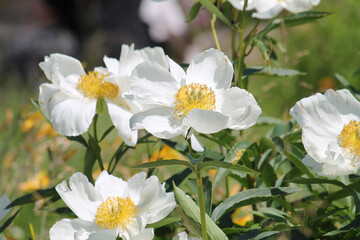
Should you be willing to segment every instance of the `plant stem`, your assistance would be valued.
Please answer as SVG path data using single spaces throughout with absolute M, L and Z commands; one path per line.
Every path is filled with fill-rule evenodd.
M 208 239 L 207 237 L 206 220 L 205 205 L 203 189 L 202 176 L 201 169 L 199 169 L 198 170 L 197 165 L 195 165 L 195 171 L 197 182 L 198 187 L 199 203 L 198 202 L 200 209 L 201 227 L 202 233 L 202 238 L 203 240 L 207 240 Z
M 97 142 L 98 142 L 97 133 L 97 126 L 98 114 L 95 114 L 94 118 L 93 119 L 93 131 L 94 137 L 96 141 Z
M 241 14 L 240 25 L 239 50 L 238 48 L 239 58 L 237 69 L 238 71 L 237 83 L 236 85 L 240 88 L 244 87 L 243 86 L 242 80 L 243 76 L 244 66 L 245 66 L 244 62 L 245 52 L 244 39 L 245 21 L 245 17 L 246 9 L 248 2 L 248 0 L 245 0 L 243 10 Z
M 221 51 L 221 49 L 218 39 L 215 26 L 216 16 L 217 15 L 212 14 L 211 19 L 211 27 L 213 36 L 216 46 L 219 51 Z

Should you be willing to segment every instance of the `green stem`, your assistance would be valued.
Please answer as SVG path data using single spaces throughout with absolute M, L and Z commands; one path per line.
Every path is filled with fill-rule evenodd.
M 95 114 L 94 118 L 93 119 L 93 131 L 94 137 L 96 141 L 97 142 L 98 142 L 97 133 L 97 126 L 98 114 Z
M 122 143 L 114 153 L 111 159 L 110 160 L 108 168 L 108 172 L 111 174 L 114 170 L 116 165 L 116 163 L 115 163 L 113 168 L 111 167 L 113 162 L 116 158 L 117 155 L 119 151 L 122 151 L 123 147 L 124 149 L 125 144 L 123 141 Z
M 245 52 L 244 39 L 245 17 L 246 9 L 248 2 L 248 0 L 245 0 L 243 10 L 241 14 L 240 25 L 240 30 L 239 49 L 238 51 L 239 55 L 239 59 L 237 69 L 238 69 L 237 86 L 240 88 L 244 87 L 243 86 L 242 80 L 244 68 L 244 62 Z
M 202 238 L 203 240 L 207 240 L 208 239 L 207 237 L 206 220 L 205 205 L 203 189 L 202 176 L 201 169 L 198 169 L 196 164 L 195 169 L 195 171 L 197 182 L 198 187 L 199 203 L 198 202 L 200 209 L 201 227 L 202 233 Z
M 230 177 L 228 176 L 227 175 L 225 179 L 226 189 L 226 198 L 229 198 L 230 196 Z
M 221 51 L 221 49 L 218 39 L 215 26 L 216 19 L 216 15 L 212 14 L 211 19 L 211 27 L 213 36 L 216 46 L 219 51 Z

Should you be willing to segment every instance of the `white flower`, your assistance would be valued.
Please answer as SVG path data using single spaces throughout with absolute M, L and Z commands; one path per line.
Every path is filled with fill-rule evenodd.
M 142 0 L 140 4 L 139 11 L 140 18 L 148 25 L 149 29 L 149 34 L 152 39 L 158 42 L 163 42 L 167 40 L 172 36 L 182 36 L 187 30 L 186 19 L 182 9 L 179 3 L 175 0 L 171 0 L 162 2 L 158 2 L 150 0 Z
M 119 134 L 127 145 L 134 146 L 137 141 L 137 131 L 132 131 L 129 126 L 129 120 L 133 113 L 140 110 L 136 105 L 130 101 L 123 98 L 122 93 L 128 90 L 129 82 L 128 77 L 135 66 L 145 60 L 152 60 L 167 65 L 168 64 L 164 53 L 161 48 L 148 48 L 141 50 L 134 50 L 134 46 L 123 45 L 120 61 L 105 57 L 104 59 L 107 69 L 101 68 L 97 68 L 93 71 L 86 74 L 81 64 L 77 59 L 61 54 L 52 54 L 39 64 L 44 73 L 51 83 L 45 83 L 40 86 L 39 101 L 40 106 L 44 114 L 51 122 L 54 129 L 59 133 L 66 136 L 76 136 L 82 134 L 87 131 L 96 112 L 96 108 L 97 100 L 104 99 L 107 104 L 108 110 L 113 123 L 117 129 Z
M 235 8 L 241 11 L 243 10 L 245 1 L 243 0 L 228 0 L 234 8 Z M 254 7 L 254 3 L 257 1 L 255 0 L 248 0 L 247 6 L 246 10 L 249 11 L 249 10 L 253 10 L 255 6 Z
M 311 167 L 322 175 L 336 176 L 356 173 L 360 166 L 360 103 L 351 94 L 348 90 L 328 90 L 324 95 L 319 93 L 301 100 L 290 110 L 290 114 L 295 118 L 302 129 L 302 141 L 307 154 L 303 161 L 306 165 Z
M 254 0 L 254 6 L 256 10 L 257 11 L 252 14 L 252 18 L 253 17 L 261 19 L 268 19 L 276 17 L 280 12 L 284 9 L 293 13 L 296 13 L 308 10 L 313 7 L 319 4 L 320 0 Z
M 172 240 L 200 240 L 203 238 L 193 237 L 188 237 L 187 233 L 185 231 L 183 232 L 178 233 L 176 236 L 174 236 Z
M 11 208 L 7 209 L 5 209 L 10 203 L 10 201 L 8 197 L 5 194 L 0 197 L 0 221 L 10 212 Z
M 217 50 L 211 49 L 197 55 L 191 62 L 186 72 L 178 65 L 169 58 L 170 69 L 166 69 L 158 64 L 151 62 L 145 62 L 137 66 L 133 72 L 131 82 L 131 90 L 123 96 L 136 100 L 143 106 L 145 111 L 135 114 L 130 120 L 130 125 L 132 129 L 145 129 L 156 137 L 163 138 L 171 138 L 185 133 L 191 128 L 201 133 L 214 133 L 227 128 L 239 130 L 247 128 L 255 124 L 257 117 L 261 114 L 261 110 L 257 104 L 253 96 L 248 92 L 242 89 L 235 87 L 230 87 L 233 74 L 233 68 L 231 62 L 224 54 Z
M 103 240 L 110 239 L 114 239 L 118 236 L 125 240 L 133 239 L 142 240 L 153 239 L 154 235 L 153 229 L 145 228 L 147 224 L 154 223 L 166 217 L 174 208 L 176 204 L 173 193 L 166 193 L 163 185 L 161 185 L 157 177 L 153 176 L 147 179 L 144 172 L 136 174 L 126 182 L 103 171 L 97 179 L 94 187 L 82 173 L 75 173 L 70 179 L 70 189 L 65 181 L 56 186 L 56 190 L 64 201 L 77 216 L 79 218 L 73 219 L 63 219 L 54 224 L 50 231 L 50 240 L 93 239 Z

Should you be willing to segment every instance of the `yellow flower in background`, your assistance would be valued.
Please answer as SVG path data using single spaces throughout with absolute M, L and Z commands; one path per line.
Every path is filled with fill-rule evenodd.
M 37 190 L 42 188 L 46 188 L 49 186 L 50 180 L 50 179 L 46 172 L 42 171 L 41 171 L 34 177 L 27 181 L 20 184 L 19 186 L 19 190 L 25 192 L 29 192 Z
M 251 206 L 243 206 L 243 207 L 236 209 L 234 213 L 231 216 L 233 224 L 234 223 L 240 226 L 245 226 L 248 221 L 252 221 L 253 219 L 253 215 L 250 211 L 252 210 Z
M 22 132 L 25 133 L 26 133 L 33 129 L 37 124 L 43 120 L 43 118 L 40 112 L 38 111 L 30 113 L 28 112 L 23 114 L 27 116 L 26 117 L 24 120 L 23 124 L 21 126 Z
M 152 162 L 160 160 L 168 160 L 173 159 L 186 160 L 186 158 L 181 154 L 177 151 L 167 145 L 166 145 L 160 150 L 156 150 L 151 156 L 149 160 L 149 162 Z

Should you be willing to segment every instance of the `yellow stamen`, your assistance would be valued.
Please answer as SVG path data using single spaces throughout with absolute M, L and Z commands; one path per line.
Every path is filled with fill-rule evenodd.
M 213 90 L 209 87 L 204 84 L 194 83 L 193 83 L 182 86 L 175 95 L 175 114 L 178 118 L 186 116 L 191 110 L 196 108 L 200 109 L 209 110 L 215 110 L 215 94 Z
M 108 197 L 106 201 L 101 204 L 98 208 L 95 216 L 96 222 L 100 227 L 100 228 L 113 229 L 125 228 L 129 224 L 131 219 L 135 217 L 135 205 L 129 197 L 125 198 L 115 197 Z
M 360 157 L 360 123 L 354 120 L 352 120 L 346 125 L 344 125 L 343 129 L 340 134 L 339 137 L 342 147 L 349 150 L 352 154 L 355 154 Z
M 107 98 L 112 100 L 113 99 L 118 95 L 119 91 L 119 87 L 114 84 L 104 81 L 104 77 L 106 77 L 106 75 L 93 71 L 92 71 L 87 74 L 82 76 L 81 76 L 77 85 L 80 90 L 84 95 L 84 96 L 92 99 Z

